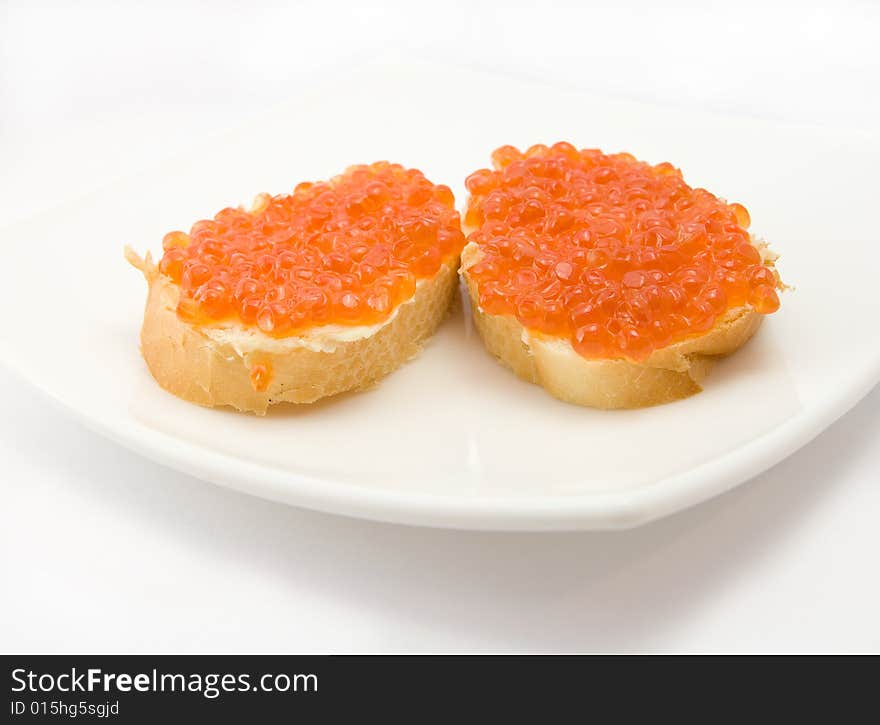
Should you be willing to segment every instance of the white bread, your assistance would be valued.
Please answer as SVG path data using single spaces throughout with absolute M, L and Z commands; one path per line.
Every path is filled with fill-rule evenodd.
M 686 397 L 698 392 L 716 357 L 732 353 L 752 337 L 761 324 L 763 316 L 746 307 L 731 309 L 705 334 L 656 350 L 642 364 L 620 359 L 587 359 L 576 352 L 568 340 L 550 337 L 525 329 L 514 316 L 487 314 L 480 308 L 478 286 L 467 270 L 479 261 L 481 254 L 478 246 L 471 242 L 462 251 L 461 274 L 467 286 L 475 325 L 489 352 L 523 379 L 542 386 L 555 397 L 567 402 L 600 409 L 635 408 L 660 404 Z M 753 241 L 766 263 L 771 265 L 775 258 L 765 245 Z
M 149 288 L 141 335 L 141 351 L 152 375 L 164 389 L 185 400 L 205 406 L 225 406 L 262 415 L 269 405 L 282 402 L 309 403 L 331 395 L 368 388 L 418 353 L 424 342 L 435 330 L 445 315 L 455 294 L 457 258 L 449 261 L 431 278 L 420 281 L 412 298 L 398 306 L 390 318 L 380 325 L 343 329 L 339 325 L 312 329 L 300 337 L 274 338 L 238 325 L 196 327 L 180 319 L 176 313 L 180 287 L 160 272 L 148 253 L 144 260 L 127 247 L 125 258 L 145 275 Z M 272 371 L 266 390 L 257 390 L 252 382 L 252 369 L 259 364 Z

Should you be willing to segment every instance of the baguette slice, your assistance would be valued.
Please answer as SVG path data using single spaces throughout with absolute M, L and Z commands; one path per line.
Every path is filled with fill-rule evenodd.
M 417 354 L 448 312 L 457 286 L 457 258 L 443 265 L 434 277 L 420 281 L 413 297 L 399 306 L 390 319 L 379 325 L 348 328 L 334 325 L 307 331 L 301 336 L 278 339 L 238 325 L 211 328 L 192 326 L 176 315 L 180 289 L 168 276 L 161 274 L 148 253 L 143 259 L 127 247 L 126 259 L 143 273 L 149 288 L 140 340 L 142 354 L 151 373 L 161 387 L 184 400 L 204 406 L 230 406 L 239 410 L 264 415 L 269 405 L 282 402 L 308 403 L 343 392 L 365 390 Z M 271 374 L 266 390 L 255 389 L 254 372 L 258 365 Z
M 474 323 L 488 351 L 522 379 L 541 386 L 558 399 L 574 404 L 602 409 L 637 408 L 661 404 L 690 396 L 702 390 L 702 383 L 716 358 L 734 352 L 753 336 L 762 323 L 763 316 L 746 307 L 729 310 L 708 333 L 656 350 L 641 364 L 622 359 L 587 359 L 577 353 L 568 340 L 526 330 L 514 316 L 486 314 L 480 307 L 478 286 L 467 270 L 479 261 L 480 253 L 478 246 L 470 242 L 462 253 L 461 275 L 467 287 Z
M 238 410 L 262 414 L 275 402 L 310 403 L 328 396 L 367 388 L 415 355 L 441 322 L 455 295 L 460 252 L 465 242 L 451 189 L 432 183 L 419 171 L 381 161 L 352 167 L 327 181 L 301 183 L 289 194 L 259 194 L 250 208 L 224 208 L 211 219 L 196 221 L 189 233 L 170 231 L 163 240 L 164 255 L 158 264 L 126 247 L 126 259 L 144 274 L 149 288 L 141 335 L 141 351 L 150 371 L 161 386 L 178 397 L 205 406 L 230 406 Z
M 751 221 L 745 208 L 686 185 L 680 171 L 668 163 L 651 166 L 626 153 L 610 155 L 560 142 L 550 147 L 538 144 L 522 152 L 511 146 L 500 147 L 492 155 L 494 169 L 479 169 L 464 182 L 471 194 L 464 219 L 469 241 L 463 250 L 461 274 L 468 291 L 476 327 L 490 353 L 525 380 L 540 385 L 557 398 L 575 404 L 603 409 L 647 407 L 696 394 L 716 358 L 734 352 L 755 334 L 764 316 L 779 308 L 777 290 L 784 288 L 774 267 L 776 256 L 746 231 Z

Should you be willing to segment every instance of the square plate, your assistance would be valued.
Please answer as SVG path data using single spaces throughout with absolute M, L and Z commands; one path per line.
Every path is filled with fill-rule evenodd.
M 378 61 L 320 79 L 266 116 L 146 173 L 5 231 L 6 278 L 0 296 L 5 313 L 0 358 L 80 416 L 86 424 L 144 455 L 213 482 L 288 503 L 340 514 L 419 525 L 492 529 L 582 529 L 632 526 L 687 507 L 740 483 L 790 454 L 856 403 L 880 379 L 880 297 L 872 289 L 880 261 L 874 198 L 879 146 L 872 140 L 825 128 L 794 126 L 634 103 L 433 64 Z M 716 366 L 701 395 L 645 410 L 604 412 L 567 405 L 515 377 L 487 355 L 460 306 L 420 355 L 373 389 L 308 406 L 280 406 L 264 418 L 199 408 L 174 398 L 155 385 L 138 353 L 138 335 L 145 294 L 142 279 L 122 261 L 123 244 L 159 253 L 162 235 L 264 191 L 282 193 L 300 181 L 330 177 L 351 164 L 386 159 L 422 169 L 433 182 L 450 184 L 461 203 L 465 176 L 489 163 L 490 151 L 506 142 L 520 147 L 563 140 L 608 151 L 624 150 L 653 163 L 668 160 L 683 169 L 688 182 L 748 206 L 755 230 L 781 252 L 780 273 L 795 288 L 748 346 Z

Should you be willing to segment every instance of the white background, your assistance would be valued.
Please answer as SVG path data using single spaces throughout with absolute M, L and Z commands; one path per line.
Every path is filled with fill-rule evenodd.
M 0 491 L 0 651 L 880 651 L 880 587 L 876 561 L 880 543 L 880 388 L 797 455 L 724 497 L 636 531 L 604 534 L 488 534 L 422 530 L 362 522 L 301 511 L 232 493 L 152 464 L 87 431 L 20 380 L 0 368 Z M 0 1 L 0 221 L 11 222 L 95 189 L 271 107 L 316 70 L 389 50 L 630 97 L 766 117 L 872 130 L 880 123 L 880 7 L 872 3 L 837 3 L 835 8 L 765 3 L 684 4 L 665 10 L 648 3 L 612 9 L 476 2 L 348 8 L 327 3 L 49 3 Z

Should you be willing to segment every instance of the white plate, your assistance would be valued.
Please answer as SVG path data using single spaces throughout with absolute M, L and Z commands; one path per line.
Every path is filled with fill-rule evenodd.
M 722 492 L 769 467 L 808 441 L 859 400 L 880 378 L 880 296 L 875 292 L 880 264 L 875 183 L 880 154 L 874 141 L 828 130 L 701 114 L 588 95 L 450 68 L 375 63 L 345 77 L 327 78 L 253 125 L 210 141 L 190 155 L 3 233 L 4 259 L 2 359 L 81 417 L 92 428 L 145 455 L 207 480 L 278 501 L 341 514 L 419 525 L 495 529 L 578 529 L 628 527 L 674 512 Z M 285 407 L 260 418 L 188 405 L 157 388 L 136 349 L 146 285 L 122 260 L 122 244 L 159 251 L 162 234 L 264 191 L 285 191 L 301 180 L 328 177 L 351 163 L 387 158 L 423 169 L 432 180 L 452 185 L 460 200 L 464 176 L 487 163 L 490 152 L 504 142 L 522 146 L 561 139 L 680 165 L 689 181 L 748 205 L 756 229 L 782 253 L 781 272 L 796 287 L 750 345 L 716 367 L 703 394 L 673 404 L 640 411 L 600 412 L 566 405 L 518 379 L 488 357 L 459 310 L 419 357 L 370 391 L 307 407 Z

